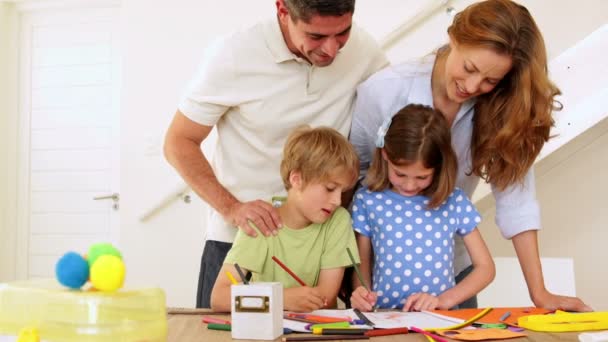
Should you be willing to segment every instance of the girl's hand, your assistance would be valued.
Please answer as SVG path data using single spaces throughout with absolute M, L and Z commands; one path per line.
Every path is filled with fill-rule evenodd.
M 536 307 L 544 308 L 550 310 L 562 310 L 566 311 L 587 312 L 593 311 L 593 309 L 587 305 L 580 299 L 576 297 L 570 297 L 566 296 L 556 295 L 546 290 L 538 296 L 534 296 L 533 301 Z
M 306 286 L 301 287 L 297 287 L 286 289 L 284 291 L 284 309 L 289 311 L 300 312 L 309 312 L 327 307 L 327 300 L 320 292 L 317 288 L 313 288 Z
M 362 286 L 358 286 L 352 294 L 350 299 L 352 308 L 355 308 L 365 312 L 373 311 L 372 310 L 377 300 L 377 294 L 373 292 L 370 292 Z
M 439 305 L 439 298 L 430 294 L 426 293 L 414 293 L 407 298 L 406 302 L 403 307 L 403 311 L 416 311 L 431 310 L 436 309 Z

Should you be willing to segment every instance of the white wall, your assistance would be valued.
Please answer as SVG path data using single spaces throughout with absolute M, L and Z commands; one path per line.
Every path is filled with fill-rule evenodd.
M 260 16 L 273 13 L 273 2 L 265 2 L 265 6 L 260 6 L 260 2 L 246 1 L 217 2 L 194 0 L 181 0 L 169 2 L 152 2 L 144 0 L 125 0 L 122 7 L 123 37 L 123 98 L 121 126 L 123 145 L 121 152 L 121 246 L 125 252 L 130 282 L 163 287 L 167 293 L 168 304 L 174 306 L 193 306 L 198 276 L 198 271 L 204 236 L 203 215 L 203 204 L 196 196 L 190 205 L 179 201 L 144 223 L 138 219 L 163 198 L 181 187 L 182 181 L 164 159 L 162 155 L 162 143 L 165 131 L 177 107 L 178 100 L 196 68 L 206 44 L 217 35 L 228 32 L 236 26 L 257 20 Z
M 16 66 L 16 16 L 13 4 L 0 2 L 0 282 L 14 279 L 15 275 L 15 243 L 16 233 L 14 229 L 16 216 L 15 197 L 15 175 L 16 171 L 14 167 L 16 161 L 17 95 L 16 88 L 17 81 Z
M 194 71 L 205 46 L 213 37 L 265 17 L 274 15 L 274 1 L 256 1 L 242 0 L 226 2 L 191 0 L 177 0 L 170 3 L 139 0 L 124 0 L 122 9 L 124 62 L 122 119 L 121 126 L 123 141 L 121 183 L 121 203 L 122 239 L 131 280 L 144 284 L 162 286 L 167 292 L 169 305 L 193 306 L 204 233 L 202 217 L 203 205 L 197 198 L 190 205 L 179 201 L 144 224 L 137 219 L 165 196 L 179 188 L 183 182 L 163 159 L 161 151 L 163 135 L 175 110 L 179 97 Z M 556 1 L 522 0 L 535 17 L 545 36 L 550 57 L 555 56 L 607 21 L 608 2 L 602 0 Z M 410 17 L 421 4 L 416 1 L 390 0 L 359 0 L 357 4 L 356 19 L 379 39 L 397 25 L 400 19 Z M 446 30 L 451 18 L 443 10 L 431 17 L 426 25 L 418 29 L 389 51 L 389 57 L 396 62 L 426 54 L 446 41 Z M 451 1 L 456 10 L 464 8 L 471 0 Z M 547 240 L 546 235 L 541 235 L 544 244 Z M 568 23 L 563 23 L 562 18 L 568 18 Z

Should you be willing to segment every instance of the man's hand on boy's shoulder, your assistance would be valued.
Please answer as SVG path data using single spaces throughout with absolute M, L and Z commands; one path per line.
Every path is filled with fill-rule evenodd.
M 281 228 L 281 224 L 278 210 L 269 203 L 261 200 L 254 200 L 256 201 L 242 202 L 237 202 L 230 207 L 228 211 L 228 221 L 233 225 L 243 230 L 248 236 L 256 237 L 257 233 L 255 229 L 250 226 L 249 222 L 253 223 L 260 231 L 260 232 L 266 236 L 274 235 L 278 234 L 278 229 Z

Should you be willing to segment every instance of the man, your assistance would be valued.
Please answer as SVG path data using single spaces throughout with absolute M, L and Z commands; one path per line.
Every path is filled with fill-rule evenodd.
M 356 86 L 376 71 L 387 65 L 386 58 L 371 37 L 352 24 L 355 0 L 277 0 L 277 18 L 259 23 L 246 30 L 234 33 L 218 41 L 208 50 L 200 71 L 193 83 L 191 90 L 181 102 L 166 136 L 164 149 L 166 158 L 198 195 L 212 207 L 208 221 L 206 241 L 202 258 L 197 297 L 197 307 L 209 307 L 211 291 L 224 258 L 231 245 L 238 227 L 253 237 L 256 233 L 247 222 L 253 222 L 265 235 L 276 234 L 282 223 L 277 211 L 267 201 L 273 196 L 285 194 L 278 170 L 283 146 L 289 132 L 295 127 L 302 124 L 333 127 L 346 136 L 350 128 L 352 109 Z M 217 128 L 218 138 L 211 165 L 201 151 L 200 144 L 207 138 L 213 127 Z

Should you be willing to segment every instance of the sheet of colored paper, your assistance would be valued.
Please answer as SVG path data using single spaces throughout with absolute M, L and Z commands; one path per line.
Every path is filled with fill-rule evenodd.
M 461 329 L 459 330 L 453 330 L 439 331 L 435 332 L 436 334 L 453 339 L 468 341 L 495 340 L 493 339 L 506 339 L 526 336 L 526 334 L 518 332 L 514 332 L 506 329 Z

